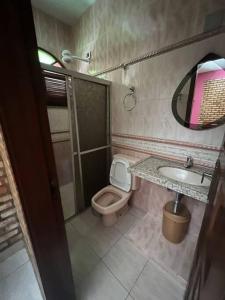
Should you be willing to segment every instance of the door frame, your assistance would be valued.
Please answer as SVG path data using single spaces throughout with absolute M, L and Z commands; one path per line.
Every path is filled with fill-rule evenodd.
M 37 53 L 38 48 L 36 38 L 31 5 L 30 0 L 9 0 L 2 3 L 1 16 L 2 20 L 1 33 L 1 47 L 0 47 L 2 79 L 0 94 L 0 121 L 6 145 L 20 198 L 36 260 L 46 299 L 51 300 L 75 300 L 75 294 L 71 267 L 59 191 L 47 113 L 46 100 L 46 92 Z

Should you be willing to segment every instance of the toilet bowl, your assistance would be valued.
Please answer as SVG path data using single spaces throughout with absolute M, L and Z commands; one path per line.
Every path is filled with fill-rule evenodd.
M 113 160 L 110 171 L 110 181 L 111 185 L 106 186 L 94 195 L 91 200 L 92 206 L 98 213 L 102 215 L 103 224 L 106 226 L 111 226 L 116 223 L 118 217 L 117 212 L 125 206 L 130 198 L 132 194 L 132 190 L 136 190 L 138 187 L 138 178 L 130 174 L 128 170 L 129 166 L 137 162 L 138 160 L 130 156 L 122 155 L 116 154 L 118 155 L 114 155 Z

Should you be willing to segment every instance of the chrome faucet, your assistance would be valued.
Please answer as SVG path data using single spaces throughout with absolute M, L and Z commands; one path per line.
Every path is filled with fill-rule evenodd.
M 185 168 L 189 168 L 193 166 L 193 158 L 191 156 L 187 156 L 186 163 L 185 161 L 184 166 Z
M 201 183 L 203 183 L 205 176 L 210 177 L 212 180 L 213 175 L 209 173 L 205 172 L 203 172 L 201 180 Z

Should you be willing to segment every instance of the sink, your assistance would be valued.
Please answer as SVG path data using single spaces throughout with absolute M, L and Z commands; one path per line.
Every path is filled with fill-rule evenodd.
M 170 167 L 164 166 L 158 168 L 159 173 L 164 176 L 171 179 L 184 183 L 196 186 L 200 186 L 209 187 L 211 183 L 211 180 L 208 178 L 206 176 L 201 184 L 202 175 L 192 171 L 179 168 L 175 167 Z

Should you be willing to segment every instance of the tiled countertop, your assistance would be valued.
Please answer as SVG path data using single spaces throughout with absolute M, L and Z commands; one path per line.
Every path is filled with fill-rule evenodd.
M 206 203 L 208 202 L 208 197 L 209 187 L 200 186 L 196 186 L 180 182 L 166 177 L 160 174 L 158 170 L 159 167 L 167 166 L 168 167 L 175 167 L 185 169 L 182 163 L 172 161 L 164 159 L 156 158 L 152 156 L 144 160 L 135 164 L 128 169 L 132 174 L 149 181 L 170 189 L 188 196 L 203 202 Z M 201 174 L 205 171 L 209 172 L 209 170 L 201 169 L 198 167 L 192 167 L 187 170 L 189 170 Z

